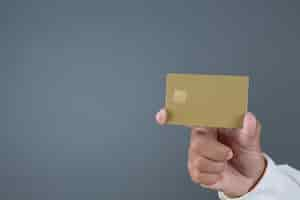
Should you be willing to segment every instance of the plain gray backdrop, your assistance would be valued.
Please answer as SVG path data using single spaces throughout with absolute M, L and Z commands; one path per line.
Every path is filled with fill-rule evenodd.
M 37 0 L 27 1 L 1 0 L 0 5 L 0 194 L 0 200 L 37 200 L 41 199 L 70 200 L 92 199 L 111 200 L 125 199 L 134 200 L 217 199 L 216 193 L 202 188 L 192 183 L 188 175 L 186 167 L 189 132 L 186 128 L 172 126 L 160 127 L 155 124 L 154 114 L 164 103 L 165 74 L 171 72 L 250 75 L 251 81 L 250 85 L 249 108 L 263 123 L 263 149 L 278 163 L 286 163 L 300 169 L 299 144 L 300 97 L 299 93 L 300 33 L 299 1 L 238 1 L 128 0 L 51 0 L 45 1 Z

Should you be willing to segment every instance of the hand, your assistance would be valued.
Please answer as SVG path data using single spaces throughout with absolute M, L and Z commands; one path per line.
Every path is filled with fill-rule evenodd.
M 266 166 L 266 162 L 262 153 L 260 142 L 260 136 L 261 126 L 259 122 L 252 113 L 245 113 L 243 124 L 243 129 L 206 128 L 202 127 L 191 127 L 191 139 L 188 154 L 188 170 L 193 182 L 197 183 L 206 188 L 222 191 L 225 195 L 232 198 L 242 196 L 251 190 L 257 183 L 264 172 Z M 163 126 L 167 120 L 167 113 L 165 109 L 163 109 L 156 114 L 156 122 Z

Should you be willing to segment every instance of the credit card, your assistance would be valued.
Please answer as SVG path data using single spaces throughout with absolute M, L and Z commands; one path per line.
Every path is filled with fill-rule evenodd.
M 219 128 L 242 128 L 243 122 L 243 118 L 248 109 L 248 98 L 249 76 L 243 76 L 219 75 L 197 74 L 181 74 L 169 73 L 166 78 L 166 91 L 165 104 L 168 114 L 168 119 L 167 124 L 191 126 L 216 127 Z

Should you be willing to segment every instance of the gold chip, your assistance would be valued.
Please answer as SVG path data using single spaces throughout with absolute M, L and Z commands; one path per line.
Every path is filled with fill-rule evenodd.
M 175 89 L 174 91 L 173 98 L 173 102 L 179 104 L 185 104 L 187 99 L 187 92 L 185 90 L 181 89 Z

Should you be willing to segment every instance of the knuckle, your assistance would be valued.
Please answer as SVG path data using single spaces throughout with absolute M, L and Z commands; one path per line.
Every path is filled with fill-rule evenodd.
M 194 162 L 195 167 L 199 169 L 203 169 L 207 168 L 207 163 L 203 157 L 199 156 L 198 158 L 197 156 L 197 160 L 196 158 Z
M 198 141 L 196 140 L 192 140 L 190 144 L 190 150 L 193 151 L 198 151 L 199 150 L 199 146 L 200 146 Z
M 205 144 L 205 139 L 203 137 L 199 136 L 198 137 L 191 140 L 190 145 L 190 149 L 193 151 L 201 151 L 201 150 Z
M 193 169 L 193 167 L 190 160 L 187 162 L 187 167 L 190 174 L 191 174 L 191 173 Z
M 198 171 L 196 169 L 192 169 L 190 172 L 190 176 L 192 181 L 195 183 L 199 183 L 200 181 L 200 177 Z
M 199 135 L 196 129 L 194 128 L 192 128 L 190 132 L 191 132 L 191 140 L 193 140 L 199 136 Z

